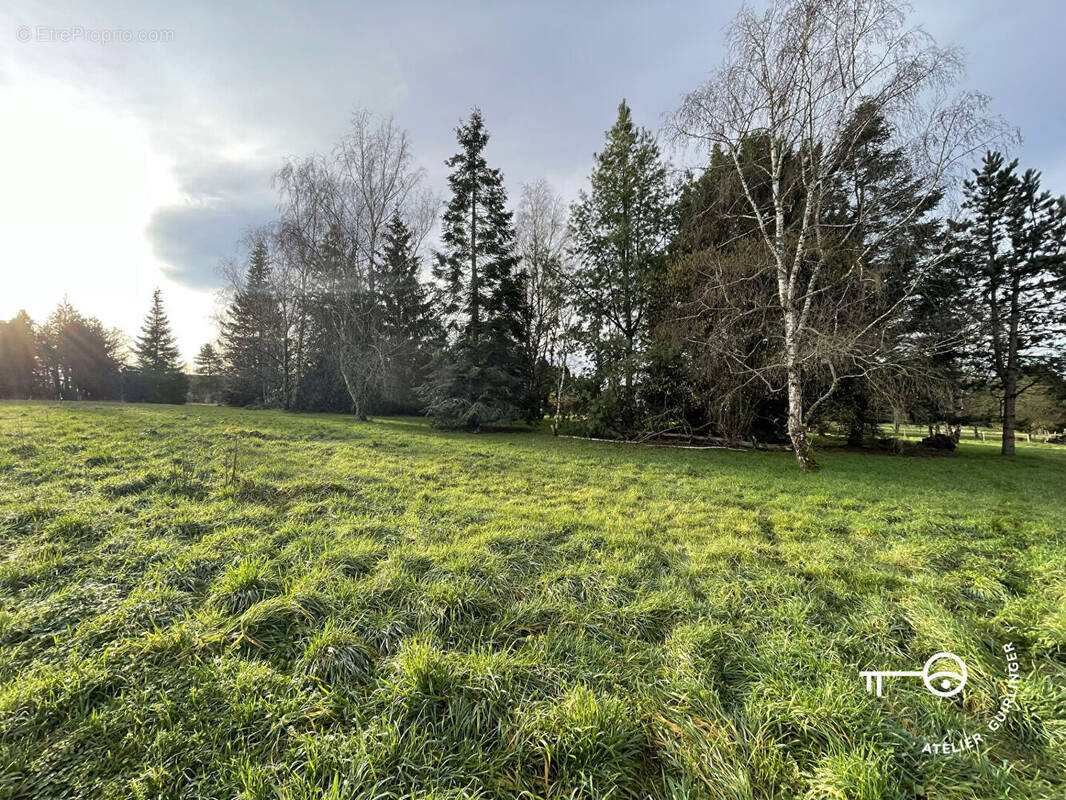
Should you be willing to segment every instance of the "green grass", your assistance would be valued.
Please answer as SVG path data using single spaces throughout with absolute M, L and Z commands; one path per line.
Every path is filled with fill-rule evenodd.
M 1022 445 L 1013 461 L 997 457 L 995 445 L 964 442 L 955 456 L 918 459 L 824 451 L 822 472 L 800 475 L 789 453 L 671 450 L 551 438 L 543 433 L 449 434 L 408 419 L 359 423 L 347 417 L 187 407 L 2 403 L 0 407 L 0 797 L 491 798 L 1062 798 L 1066 788 L 1066 448 Z M 882 699 L 865 692 L 862 669 L 916 669 L 941 649 L 962 655 L 972 673 L 964 693 L 947 701 L 928 694 L 917 679 L 889 678 Z M 1024 682 L 1004 730 L 992 735 L 983 727 L 1005 689 L 1001 645 L 1011 640 L 1021 653 Z M 986 735 L 987 747 L 946 757 L 922 756 L 920 745 L 973 731 Z M 236 481 L 230 474 L 234 432 L 239 434 Z

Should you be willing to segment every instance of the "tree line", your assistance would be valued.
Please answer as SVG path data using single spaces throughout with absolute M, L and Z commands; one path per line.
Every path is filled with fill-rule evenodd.
M 161 290 L 156 290 L 140 334 L 131 345 L 121 330 L 107 327 L 97 318 L 83 316 L 65 298 L 43 324 L 36 324 L 24 310 L 7 322 L 0 321 L 0 398 L 36 398 L 40 399 L 180 403 L 186 402 L 189 384 L 162 300 Z
M 189 394 L 189 376 L 185 374 L 169 319 L 163 308 L 162 292 L 158 289 L 154 292 L 140 335 L 130 344 L 122 331 L 105 327 L 96 317 L 85 317 L 65 299 L 42 324 L 36 324 L 24 310 L 7 322 L 0 321 L 0 398 L 34 398 L 54 400 L 123 400 L 127 402 L 184 403 Z
M 1000 151 L 1014 136 L 979 93 L 958 90 L 962 58 L 907 22 L 904 8 L 888 0 L 786 0 L 761 13 L 745 7 L 727 31 L 725 59 L 706 82 L 688 93 L 665 127 L 670 143 L 696 153 L 703 167 L 679 171 L 669 163 L 655 134 L 637 125 L 625 100 L 594 161 L 587 186 L 569 208 L 544 180 L 523 187 L 512 209 L 500 171 L 489 164 L 489 133 L 478 109 L 458 126 L 444 203 L 428 193 L 406 134 L 391 120 L 357 112 L 349 133 L 328 153 L 290 160 L 275 174 L 279 218 L 249 236 L 246 260 L 226 267 L 232 286 L 217 338 L 199 353 L 193 395 L 230 404 L 374 414 L 425 413 L 440 427 L 476 430 L 544 418 L 588 435 L 631 438 L 682 434 L 789 443 L 802 469 L 815 466 L 809 432 L 835 423 L 855 446 L 869 441 L 882 420 L 959 424 L 1000 419 L 1004 453 L 1013 452 L 1020 398 L 1039 395 L 1055 416 L 1065 403 L 1063 347 L 1066 325 L 1066 202 L 1041 189 L 1039 172 L 1020 169 Z M 82 374 L 81 367 L 63 367 L 55 387 Z M 141 373 L 153 361 L 137 351 Z

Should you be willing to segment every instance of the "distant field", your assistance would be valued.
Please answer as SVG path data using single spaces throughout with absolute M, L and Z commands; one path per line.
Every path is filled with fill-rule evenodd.
M 976 436 L 974 426 L 961 426 L 960 435 L 960 441 L 979 441 L 998 445 L 1001 441 L 1002 429 L 980 426 L 976 427 Z M 900 437 L 910 439 L 921 439 L 929 435 L 927 426 L 911 424 L 902 424 L 900 428 Z M 1020 444 L 1044 444 L 1045 432 L 1039 432 L 1031 434 L 1020 431 L 1016 433 L 1016 441 Z M 879 426 L 880 434 L 887 437 L 895 434 L 893 424 L 884 423 Z M 945 429 L 941 431 L 947 433 Z
M 551 438 L 544 433 L 444 434 L 408 418 L 375 420 L 192 407 L 0 403 L 0 797 L 338 798 L 342 797 L 761 798 L 1063 798 L 1066 791 L 1066 448 L 1032 445 L 1005 461 L 992 444 L 965 442 L 953 457 L 916 458 L 824 452 L 821 473 L 799 474 L 790 453 L 672 450 Z M 945 649 L 963 657 L 971 673 L 963 694 L 937 699 L 915 678 L 889 678 L 882 698 L 866 692 L 860 669 L 920 669 L 929 656 Z M 1024 678 L 1001 730 L 986 729 L 1008 688 L 1001 645 L 1014 642 Z M 951 756 L 922 754 L 923 741 L 954 741 L 974 730 L 987 744 Z

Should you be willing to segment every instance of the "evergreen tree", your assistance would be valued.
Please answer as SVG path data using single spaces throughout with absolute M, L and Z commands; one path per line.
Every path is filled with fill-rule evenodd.
M 197 374 L 209 378 L 214 378 L 220 376 L 223 368 L 223 363 L 221 357 L 211 343 L 205 343 L 200 349 L 195 359 L 195 363 Z
M 98 319 L 83 316 L 65 299 L 50 316 L 37 335 L 37 350 L 44 386 L 44 393 L 56 399 L 69 400 L 104 400 L 117 399 L 121 394 L 120 334 L 113 330 L 107 330 Z
M 1007 163 L 1002 154 L 989 152 L 964 186 L 963 208 L 968 217 L 954 226 L 954 261 L 965 307 L 972 313 L 978 333 L 973 342 L 973 361 L 990 376 L 1002 404 L 1002 453 L 1009 456 L 1015 452 L 1016 407 L 1019 395 L 1032 385 L 1044 370 L 1063 371 L 1061 352 L 1052 345 L 1066 335 L 1066 198 L 1055 198 L 1040 189 L 1040 174 L 1032 170 L 1016 175 L 1017 160 Z
M 883 113 L 872 103 L 859 105 L 845 132 L 852 145 L 850 157 L 840 164 L 824 201 L 828 235 L 835 236 L 834 257 L 824 267 L 845 292 L 862 301 L 836 317 L 840 329 L 860 330 L 872 326 L 882 344 L 882 357 L 890 354 L 894 369 L 878 370 L 868 365 L 842 364 L 838 374 L 854 373 L 840 379 L 823 411 L 846 424 L 849 445 L 862 446 L 865 434 L 876 433 L 880 400 L 901 396 L 901 384 L 912 385 L 915 375 L 922 375 L 922 391 L 909 390 L 912 401 L 931 402 L 952 394 L 947 386 L 956 355 L 945 342 L 954 339 L 951 318 L 944 314 L 954 306 L 944 294 L 945 263 L 939 250 L 943 242 L 941 221 L 931 216 L 941 199 L 940 191 L 923 194 L 922 180 L 915 175 L 910 159 L 903 147 L 893 147 L 893 130 Z M 812 396 L 822 394 L 818 371 L 809 369 Z
M 196 374 L 192 381 L 192 388 L 191 393 L 196 402 L 217 402 L 219 398 L 224 368 L 223 359 L 212 343 L 205 343 L 200 349 L 194 361 Z
M 414 249 L 411 232 L 397 211 L 393 215 L 386 230 L 378 277 L 378 288 L 382 310 L 382 341 L 389 358 L 383 382 L 383 401 L 390 410 L 411 413 L 422 408 L 415 389 L 423 383 L 432 349 L 440 344 L 439 327 L 433 313 L 428 291 L 420 278 L 421 261 Z
M 630 108 L 624 100 L 619 104 L 617 121 L 607 133 L 606 148 L 596 155 L 588 193 L 583 190 L 571 213 L 571 253 L 575 262 L 574 283 L 577 290 L 575 301 L 584 322 L 587 344 L 607 416 L 619 419 L 624 430 L 631 430 L 637 421 L 636 392 L 647 328 L 652 279 L 660 269 L 665 246 L 673 227 L 673 205 L 659 148 L 650 132 L 634 125 Z
M 35 325 L 27 313 L 23 310 L 10 321 L 0 323 L 0 397 L 15 398 L 28 398 L 35 395 L 37 387 L 37 354 Z
M 281 335 L 278 312 L 270 284 L 269 254 L 265 241 L 259 240 L 253 246 L 244 283 L 237 290 L 221 325 L 220 340 L 227 369 L 225 401 L 231 405 L 268 404 L 277 399 L 281 387 L 277 371 L 280 360 L 278 343 Z
M 134 348 L 135 361 L 139 382 L 139 389 L 135 388 L 132 393 L 138 395 L 135 399 L 147 402 L 170 403 L 184 403 L 188 387 L 188 381 L 182 370 L 178 348 L 171 331 L 170 323 L 163 308 L 161 290 L 155 289 L 152 304 Z
M 445 162 L 452 170 L 448 180 L 452 195 L 443 217 L 443 252 L 437 253 L 434 275 L 441 285 L 441 302 L 452 343 L 436 360 L 422 393 L 434 422 L 440 426 L 478 429 L 483 425 L 510 421 L 521 415 L 525 401 L 526 376 L 520 348 L 525 336 L 522 311 L 524 275 L 518 270 L 512 216 L 508 209 L 501 171 L 488 167 L 483 152 L 489 138 L 480 111 L 475 109 L 467 123 L 456 129 L 460 152 Z

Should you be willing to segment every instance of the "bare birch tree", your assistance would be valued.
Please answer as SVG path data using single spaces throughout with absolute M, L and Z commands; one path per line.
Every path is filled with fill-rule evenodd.
M 908 224 L 961 166 L 1003 133 L 1002 125 L 986 116 L 987 98 L 953 89 L 963 70 L 958 50 L 938 47 L 928 34 L 907 24 L 905 6 L 892 0 L 777 0 L 763 14 L 744 7 L 727 30 L 727 57 L 708 82 L 686 96 L 671 124 L 678 139 L 721 149 L 733 167 L 745 197 L 743 215 L 756 227 L 762 247 L 750 269 L 770 273 L 776 290 L 772 357 L 760 361 L 751 377 L 787 394 L 789 435 L 801 469 L 815 466 L 807 434 L 807 418 L 843 378 L 881 368 L 890 357 L 876 346 L 878 328 L 890 317 L 891 309 L 871 319 L 855 313 L 862 297 L 851 299 L 847 292 L 863 262 L 893 230 L 866 225 L 861 207 L 844 226 L 833 222 L 827 200 L 834 187 L 834 175 L 853 158 L 864 131 L 857 112 L 862 104 L 890 123 L 897 146 L 905 150 L 919 187 L 892 216 L 895 226 Z M 744 161 L 741 146 L 757 138 L 766 141 L 769 159 L 756 165 L 768 199 L 752 183 L 752 165 Z M 869 229 L 861 248 L 849 245 L 845 268 L 829 269 L 829 265 L 842 257 L 835 243 L 852 239 L 854 225 Z M 804 375 L 815 369 L 825 371 L 827 388 L 814 401 L 804 396 Z M 858 327 L 847 324 L 849 318 L 862 320 Z
M 395 211 L 412 218 L 417 236 L 425 237 L 433 199 L 418 191 L 423 172 L 415 167 L 408 137 L 391 118 L 379 118 L 363 110 L 353 114 L 351 130 L 327 157 L 317 156 L 286 165 L 275 178 L 282 197 L 281 231 L 289 254 L 300 265 L 295 271 L 301 286 L 306 278 L 309 292 L 337 341 L 339 370 L 358 418 L 365 420 L 367 405 L 387 366 L 388 354 L 382 346 L 380 304 L 376 302 L 378 267 L 385 229 Z
M 520 202 L 515 218 L 519 254 L 526 279 L 524 283 L 527 338 L 523 348 L 530 382 L 529 393 L 537 398 L 537 412 L 550 387 L 545 386 L 545 367 L 550 365 L 559 341 L 563 308 L 566 303 L 566 288 L 562 275 L 567 239 L 568 216 L 566 203 L 543 178 L 534 183 L 522 185 Z

